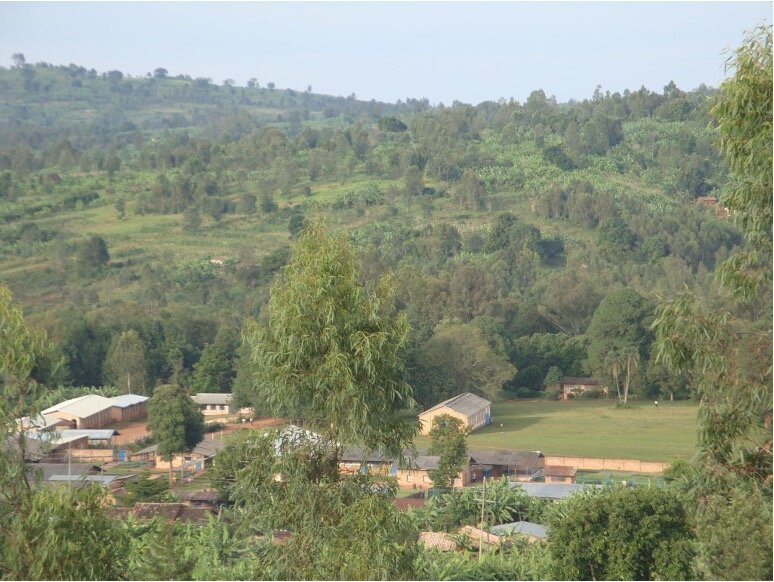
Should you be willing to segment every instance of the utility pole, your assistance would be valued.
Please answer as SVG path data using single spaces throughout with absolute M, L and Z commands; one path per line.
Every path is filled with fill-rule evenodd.
M 483 480 L 483 486 L 481 504 L 481 528 L 483 531 L 484 525 L 484 509 L 485 505 L 486 485 L 486 478 L 484 475 Z M 482 556 L 482 540 L 479 534 L 479 561 Z

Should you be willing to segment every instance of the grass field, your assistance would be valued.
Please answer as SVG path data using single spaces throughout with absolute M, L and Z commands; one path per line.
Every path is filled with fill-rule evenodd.
M 629 409 L 615 409 L 613 400 L 597 400 L 561 402 L 537 400 L 512 400 L 492 404 L 492 424 L 471 434 L 468 441 L 470 448 L 538 450 L 551 455 L 568 455 L 607 458 L 623 458 L 647 461 L 669 461 L 675 458 L 688 459 L 694 450 L 696 420 L 698 405 L 691 402 L 660 402 L 658 409 L 650 402 L 634 402 Z M 429 446 L 429 437 L 417 437 L 417 446 Z

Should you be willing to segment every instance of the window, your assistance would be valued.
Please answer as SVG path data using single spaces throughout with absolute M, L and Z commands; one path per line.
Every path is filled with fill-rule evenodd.
M 406 480 L 407 482 L 411 482 L 415 479 L 413 479 L 413 474 L 410 470 L 408 473 L 407 471 Z
M 209 406 L 209 410 L 217 410 L 217 405 L 212 404 L 210 405 Z
M 423 482 L 426 483 L 430 483 L 431 481 L 431 480 L 428 475 L 424 475 L 423 478 Z
M 219 407 L 221 411 L 225 411 L 226 409 L 226 405 L 220 405 L 220 407 Z

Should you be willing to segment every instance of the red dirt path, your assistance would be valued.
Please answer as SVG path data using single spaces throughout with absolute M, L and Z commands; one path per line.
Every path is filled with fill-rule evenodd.
M 124 422 L 105 427 L 117 430 L 120 434 L 114 438 L 114 443 L 118 445 L 132 443 L 148 435 L 147 424 L 147 420 Z M 251 422 L 239 423 L 227 423 L 222 430 L 215 433 L 217 439 L 221 434 L 225 435 L 241 428 L 259 428 L 284 424 L 285 420 L 274 418 L 265 418 L 261 419 L 256 419 Z

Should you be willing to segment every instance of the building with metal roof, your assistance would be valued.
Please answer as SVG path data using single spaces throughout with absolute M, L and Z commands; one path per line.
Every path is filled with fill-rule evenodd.
M 115 406 L 112 399 L 93 394 L 83 396 L 65 401 L 42 411 L 43 414 L 70 421 L 74 421 L 77 429 L 89 429 L 100 428 L 109 424 L 115 420 L 113 410 Z
M 499 536 L 518 535 L 537 540 L 543 540 L 547 539 L 547 528 L 543 525 L 526 521 L 512 522 L 489 527 L 490 532 Z
M 197 405 L 204 416 L 224 416 L 230 414 L 230 405 L 232 398 L 232 394 L 228 393 L 197 393 L 191 397 Z
M 17 424 L 22 431 L 44 431 L 62 428 L 68 428 L 72 426 L 73 422 L 47 414 L 40 414 L 33 417 L 26 416 L 17 420 Z
M 448 415 L 460 419 L 465 427 L 472 431 L 491 422 L 491 402 L 472 393 L 467 392 L 446 400 L 421 413 L 419 417 L 421 435 L 428 435 L 432 427 L 434 418 L 441 415 Z
M 554 483 L 512 483 L 511 487 L 515 488 L 518 487 L 528 495 L 534 497 L 545 499 L 558 500 L 585 489 L 601 488 L 601 485 L 597 485 Z
M 81 430 L 75 429 L 62 429 L 64 430 L 59 430 L 57 434 L 61 437 L 74 437 L 87 436 L 89 446 L 101 446 L 108 447 L 112 446 L 113 437 L 119 433 L 113 429 L 85 429 Z
M 145 402 L 150 399 L 148 397 L 132 394 L 124 394 L 111 398 L 115 406 L 122 407 L 126 407 Z

